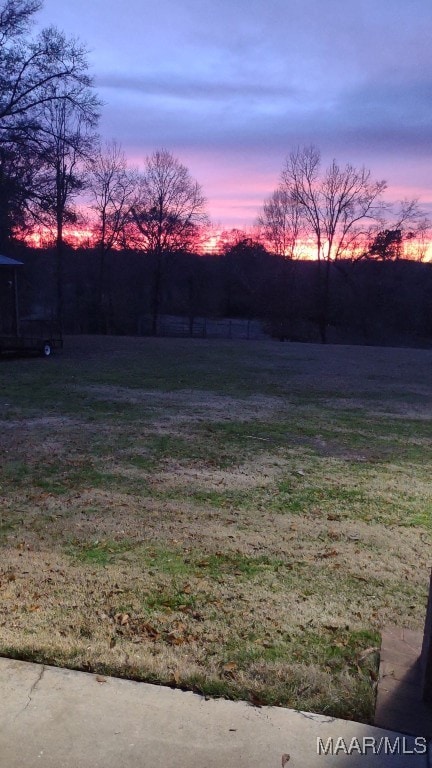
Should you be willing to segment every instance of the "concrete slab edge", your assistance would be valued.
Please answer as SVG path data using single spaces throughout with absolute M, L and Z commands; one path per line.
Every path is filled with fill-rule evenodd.
M 246 703 L 204 698 L 196 694 L 143 683 L 32 663 L 0 659 L 0 667 L 3 697 L 0 701 L 0 741 L 2 727 L 7 736 L 0 761 L 12 768 L 39 767 L 41 754 L 46 768 L 98 768 L 120 767 L 135 768 L 143 765 L 143 753 L 154 768 L 165 768 L 174 761 L 180 768 L 222 768 L 260 768 L 278 761 L 268 763 L 268 756 L 290 754 L 299 768 L 321 768 L 334 766 L 336 761 L 340 768 L 373 768 L 407 768 L 405 751 L 368 757 L 356 748 L 352 754 L 343 746 L 354 741 L 361 744 L 364 738 L 399 740 L 404 734 L 355 722 L 284 708 L 254 708 Z M 432 768 L 432 741 L 427 744 L 426 754 L 415 754 L 412 760 L 416 768 Z M 322 744 L 342 742 L 341 753 L 317 751 L 318 736 Z M 407 735 L 409 750 L 406 754 L 412 755 L 413 737 Z M 104 744 L 104 754 L 100 754 L 98 743 Z M 119 726 L 119 712 L 125 721 Z

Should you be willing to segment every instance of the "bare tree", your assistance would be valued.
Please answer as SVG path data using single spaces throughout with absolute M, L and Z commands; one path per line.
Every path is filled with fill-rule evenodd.
M 132 207 L 132 218 L 137 230 L 139 248 L 152 256 L 155 261 L 154 281 L 152 295 L 152 334 L 157 335 L 157 323 L 160 307 L 164 257 L 168 253 L 190 249 L 194 243 L 200 226 L 208 222 L 205 212 L 205 200 L 200 185 L 192 179 L 187 168 L 168 151 L 163 149 L 155 151 L 151 156 L 147 157 L 144 170 L 140 176 L 138 194 L 137 198 Z
M 41 8 L 40 0 L 5 0 L 0 10 L 0 141 L 10 140 L 11 135 L 17 137 L 28 136 L 38 128 L 44 105 L 56 100 L 60 91 L 64 94 L 70 103 L 93 112 L 99 103 L 91 90 L 92 80 L 88 73 L 87 55 L 86 50 L 78 41 L 67 39 L 65 35 L 54 27 L 45 28 L 36 38 L 28 37 L 35 13 Z M 88 104 L 84 105 L 83 93 L 85 92 Z
M 27 31 L 33 15 L 43 6 L 41 0 L 7 0 L 0 9 L 0 46 L 6 45 L 9 41 L 18 37 Z
M 303 245 L 301 240 L 302 228 L 302 219 L 301 210 L 299 206 L 286 189 L 278 188 L 264 203 L 263 210 L 258 219 L 258 225 L 261 231 L 261 236 L 265 243 L 268 243 L 273 252 L 284 258 L 293 259 L 301 255 Z
M 85 166 L 95 142 L 94 128 L 97 121 L 97 114 L 87 112 L 86 92 L 84 92 L 85 108 L 81 110 L 79 106 L 69 101 L 67 93 L 57 95 L 55 100 L 44 105 L 44 114 L 40 124 L 40 130 L 35 141 L 40 165 L 37 175 L 31 208 L 34 218 L 55 231 L 56 255 L 57 319 L 61 328 L 63 321 L 63 269 L 64 225 L 77 223 L 78 217 L 75 202 L 77 197 L 85 188 Z
M 351 256 L 370 235 L 370 223 L 380 218 L 383 208 L 381 196 L 386 188 L 386 182 L 372 180 L 370 171 L 364 168 L 358 169 L 348 164 L 342 169 L 335 160 L 322 172 L 320 152 L 313 146 L 297 150 L 289 155 L 282 176 L 282 187 L 298 207 L 310 234 L 314 238 L 316 255 L 318 266 L 318 321 L 322 343 L 326 342 L 329 311 L 330 266 L 332 262 Z
M 74 113 L 83 125 L 96 124 L 100 103 L 92 87 L 92 80 L 89 74 L 85 48 L 77 40 L 70 40 L 61 32 L 53 27 L 43 30 L 37 37 L 30 34 L 35 15 L 41 6 L 40 0 L 3 0 L 0 9 L 0 143 L 3 148 L 3 157 L 17 157 L 22 170 L 20 182 L 20 200 L 23 211 L 34 213 L 45 192 L 45 183 L 46 160 L 52 153 L 55 123 L 59 124 L 62 114 L 70 123 L 69 116 Z
M 106 333 L 109 331 L 109 308 L 111 304 L 111 290 L 110 283 L 106 276 L 106 258 L 108 253 L 124 244 L 124 233 L 130 214 L 136 192 L 137 178 L 136 172 L 128 169 L 125 155 L 120 146 L 114 140 L 103 147 L 99 146 L 89 165 L 89 189 L 92 200 L 92 209 L 95 215 L 93 230 L 96 237 L 96 243 L 99 253 L 99 277 L 98 302 L 100 330 Z

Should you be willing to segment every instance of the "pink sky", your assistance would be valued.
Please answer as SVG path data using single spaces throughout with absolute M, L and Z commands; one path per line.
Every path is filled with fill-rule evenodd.
M 391 4 L 369 0 L 351 4 L 341 0 L 221 0 L 160 0 L 151 6 L 141 0 L 129 0 L 122 13 L 114 0 L 74 0 L 74 4 L 47 0 L 39 14 L 40 26 L 53 24 L 86 43 L 96 87 L 104 103 L 100 129 L 105 140 L 117 139 L 131 159 L 141 161 L 155 149 L 166 148 L 179 158 L 202 185 L 211 218 L 225 227 L 251 227 L 264 200 L 275 189 L 286 155 L 299 145 L 316 144 L 325 159 L 369 167 L 376 179 L 387 179 L 389 199 L 416 196 L 432 211 L 432 49 L 429 38 L 432 27 L 432 3 L 425 0 L 392 0 Z

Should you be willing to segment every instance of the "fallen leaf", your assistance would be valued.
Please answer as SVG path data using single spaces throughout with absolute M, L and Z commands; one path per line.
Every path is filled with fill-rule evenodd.
M 224 664 L 223 663 L 222 669 L 225 674 L 231 674 L 237 671 L 238 667 L 236 663 L 234 662 L 228 662 Z
M 149 623 L 146 622 L 141 625 L 141 630 L 151 638 L 154 639 L 158 638 L 160 633 L 158 631 L 154 626 Z
M 379 652 L 379 648 L 377 647 L 369 647 L 359 655 L 358 660 L 359 662 L 363 661 L 366 657 L 372 654 L 372 653 Z
M 172 624 L 172 630 L 170 631 L 184 632 L 186 629 L 186 624 L 178 620 L 175 620 Z
M 252 705 L 259 708 L 263 706 L 263 701 L 260 697 L 260 696 L 256 694 L 252 691 L 250 694 L 249 698 Z
M 322 552 L 317 553 L 316 557 L 323 559 L 328 558 L 334 557 L 338 555 L 338 551 L 334 549 L 330 550 L 325 550 Z
M 185 644 L 188 640 L 188 637 L 182 634 L 178 634 L 175 632 L 168 632 L 165 636 L 166 641 L 171 645 L 177 646 Z

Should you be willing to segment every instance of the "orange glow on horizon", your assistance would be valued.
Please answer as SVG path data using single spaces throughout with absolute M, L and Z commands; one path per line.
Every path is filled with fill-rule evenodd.
M 90 246 L 94 240 L 94 234 L 89 228 L 65 227 L 63 231 L 63 239 L 66 244 L 75 248 L 83 246 Z M 49 248 L 56 244 L 56 234 L 48 227 L 35 229 L 31 233 L 26 233 L 22 238 L 25 243 L 35 248 Z
M 249 239 L 256 242 L 260 242 L 271 252 L 271 246 L 261 238 L 257 228 L 241 229 L 234 228 L 228 229 L 219 228 L 215 229 L 211 227 L 198 238 L 195 249 L 199 256 L 214 256 L 221 255 L 225 249 L 235 245 L 245 239 Z M 94 231 L 87 227 L 78 227 L 65 227 L 63 233 L 64 242 L 72 248 L 78 248 L 83 247 L 92 248 L 96 246 L 96 239 Z M 56 240 L 56 236 L 53 230 L 47 227 L 35 229 L 21 237 L 17 236 L 31 247 L 40 249 L 54 247 Z M 421 242 L 413 240 L 408 243 L 404 257 L 405 260 L 420 260 L 424 262 L 432 262 L 432 242 Z M 303 261 L 316 260 L 316 247 L 310 240 L 299 243 L 298 254 L 294 260 Z M 423 250 L 423 257 L 419 259 L 417 254 Z

